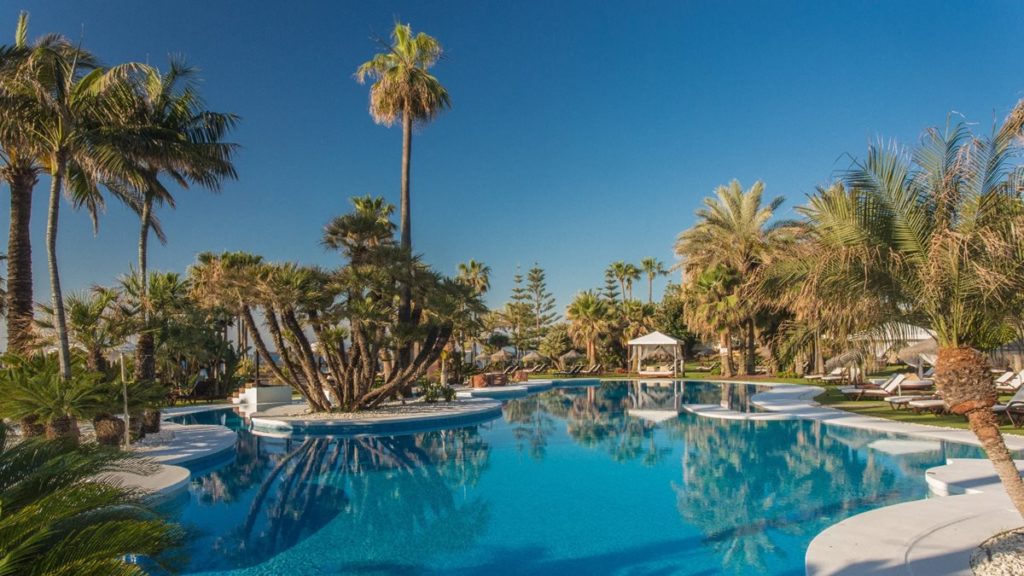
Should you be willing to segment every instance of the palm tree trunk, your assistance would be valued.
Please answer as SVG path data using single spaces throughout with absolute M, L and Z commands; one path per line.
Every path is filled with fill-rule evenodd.
M 407 104 L 403 116 L 403 141 L 401 187 L 400 210 L 400 226 L 401 248 L 411 251 L 411 227 L 410 204 L 410 180 L 412 137 L 412 117 L 410 108 Z
M 746 360 L 745 371 L 746 375 L 753 375 L 756 371 L 756 347 L 755 328 L 753 319 L 748 319 L 746 323 L 746 349 L 745 362 Z
M 653 281 L 654 277 L 650 275 L 648 277 L 648 304 L 653 304 Z
M 939 350 L 935 378 L 936 385 L 953 414 L 966 415 L 970 427 L 978 439 L 995 469 L 1011 501 L 1020 514 L 1024 518 L 1024 483 L 998 427 L 998 420 L 992 409 L 998 398 L 986 356 L 974 349 L 965 347 L 944 347 Z
M 62 381 L 68 381 L 71 376 L 70 349 L 65 312 L 60 282 L 56 248 L 58 225 L 59 209 L 64 173 L 66 168 L 64 159 L 59 157 L 54 159 L 55 169 L 52 176 L 46 233 L 46 243 L 54 320 L 54 326 L 58 340 L 58 355 L 60 366 L 60 373 Z
M 141 311 L 143 331 L 139 334 L 136 349 L 135 381 L 145 381 L 152 380 L 155 376 L 154 337 L 150 331 L 149 320 L 148 277 L 148 231 L 152 208 L 152 197 L 147 194 L 142 210 L 138 251 L 140 282 L 140 296 L 142 303 Z
M 724 331 L 720 333 L 720 365 L 721 377 L 733 377 L 731 355 L 731 349 L 728 331 Z
M 32 344 L 33 294 L 30 223 L 33 190 L 37 180 L 35 170 L 12 170 L 9 180 L 11 198 L 9 235 L 7 259 L 7 287 L 6 302 L 8 345 L 7 350 L 21 355 L 28 352 Z
M 823 353 L 821 345 L 821 338 L 819 330 L 815 330 L 814 343 L 814 374 L 824 374 L 825 370 L 825 365 Z
M 410 180 L 412 140 L 412 121 L 411 106 L 407 103 L 403 112 L 403 141 L 401 187 L 400 210 L 400 226 L 401 248 L 411 255 L 412 251 L 411 241 Z M 398 321 L 400 326 L 405 326 L 410 323 L 411 311 L 411 286 L 405 285 L 401 290 L 398 314 Z M 410 362 L 412 353 L 410 346 L 402 344 L 399 348 L 396 357 L 399 369 L 404 369 Z

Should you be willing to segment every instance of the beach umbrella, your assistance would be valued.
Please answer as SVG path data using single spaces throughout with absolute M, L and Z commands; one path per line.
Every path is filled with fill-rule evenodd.
M 503 349 L 490 355 L 490 360 L 494 362 L 500 362 L 505 361 L 512 358 L 513 355 L 509 352 Z
M 831 358 L 827 361 L 825 366 L 827 371 L 835 370 L 835 368 L 857 366 L 864 360 L 864 354 L 858 350 L 849 350 Z
M 529 364 L 533 364 L 541 362 L 545 360 L 544 356 L 535 351 L 532 351 L 524 356 L 522 359 L 523 363 Z
M 897 357 L 903 362 L 916 368 L 920 368 L 922 364 L 932 364 L 938 352 L 937 342 L 932 337 L 901 349 L 897 353 Z
M 570 350 L 570 351 L 560 356 L 559 358 L 563 366 L 576 361 L 584 357 L 584 356 L 575 350 Z

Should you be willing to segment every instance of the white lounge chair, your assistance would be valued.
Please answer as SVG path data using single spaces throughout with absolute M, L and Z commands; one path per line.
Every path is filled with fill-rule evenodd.
M 1015 427 L 1020 427 L 1024 422 L 1024 387 L 1020 387 L 1011 399 L 1005 404 L 997 404 L 992 407 L 997 416 L 1006 415 L 1010 422 Z
M 844 367 L 837 367 L 830 372 L 826 374 L 819 374 L 809 375 L 805 376 L 806 379 L 815 380 L 823 380 L 826 378 L 841 378 L 846 370 Z
M 943 413 L 948 409 L 944 400 L 936 396 L 929 399 L 912 400 L 907 403 L 907 407 L 916 413 L 925 412 L 931 412 L 937 415 Z
M 849 398 L 855 400 L 860 400 L 865 398 L 882 399 L 896 395 L 900 395 L 901 391 L 901 386 L 907 377 L 906 374 L 896 374 L 881 386 L 877 388 L 855 387 L 846 387 L 840 388 L 840 392 Z
M 1008 371 L 996 378 L 995 381 L 996 390 L 1001 393 L 1016 393 L 1024 382 L 1024 369 L 1019 372 Z

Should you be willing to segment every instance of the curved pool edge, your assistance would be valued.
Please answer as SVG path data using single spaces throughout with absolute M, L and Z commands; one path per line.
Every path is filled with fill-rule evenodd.
M 250 419 L 252 424 L 251 432 L 256 435 L 271 437 L 334 436 L 409 434 L 480 424 L 501 417 L 502 413 L 502 403 L 496 400 L 479 398 L 459 400 L 463 408 L 439 414 L 434 413 L 413 415 L 385 416 L 359 419 L 309 420 L 299 417 L 277 418 L 254 415 Z

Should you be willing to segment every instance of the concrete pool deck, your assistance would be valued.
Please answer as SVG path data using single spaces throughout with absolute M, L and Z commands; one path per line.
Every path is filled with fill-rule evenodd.
M 1010 502 L 989 461 L 982 459 L 952 459 L 947 464 L 927 470 L 925 479 L 935 497 L 888 506 L 853 516 L 827 528 L 812 541 L 805 556 L 806 573 L 810 576 L 836 575 L 849 576 L 970 576 L 970 556 L 982 542 L 999 533 L 1024 525 L 1022 519 Z M 778 414 L 852 428 L 908 436 L 921 441 L 942 441 L 981 446 L 972 432 L 860 415 L 821 405 L 813 400 L 825 390 L 815 386 L 777 384 L 772 389 L 754 395 L 751 400 L 755 406 Z M 1005 435 L 1005 442 L 1012 451 L 1024 450 L 1024 437 Z M 1018 461 L 1018 467 L 1024 472 L 1024 461 Z
M 234 450 L 237 436 L 234 431 L 220 425 L 183 425 L 167 421 L 166 418 L 227 408 L 227 405 L 209 405 L 208 406 L 162 410 L 161 432 L 131 446 L 132 453 L 155 464 L 155 470 L 149 474 L 139 474 L 131 472 L 114 472 L 106 477 L 125 486 L 145 491 L 153 500 L 163 500 L 188 487 L 191 473 L 185 465 L 212 459 Z

